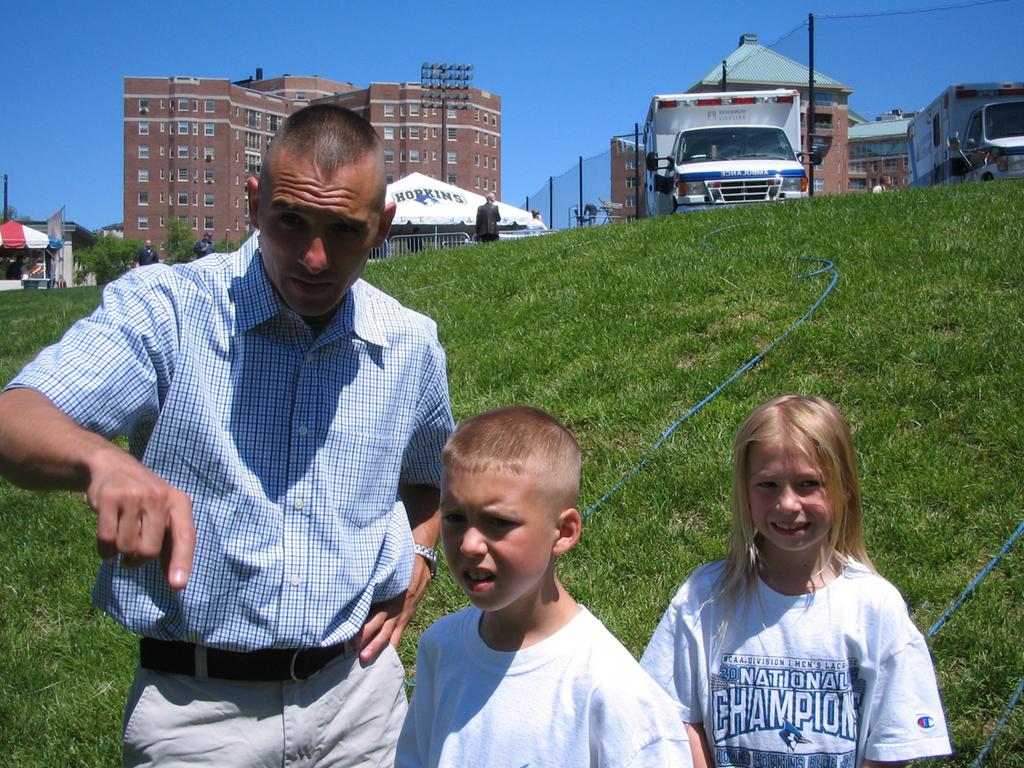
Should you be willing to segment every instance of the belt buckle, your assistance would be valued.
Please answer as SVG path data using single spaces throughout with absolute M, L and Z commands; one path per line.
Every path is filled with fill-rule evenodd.
M 299 648 L 294 651 L 290 661 L 289 672 L 291 679 L 296 682 L 301 682 L 309 678 L 299 678 L 296 674 L 296 662 L 300 653 L 302 653 L 304 649 Z

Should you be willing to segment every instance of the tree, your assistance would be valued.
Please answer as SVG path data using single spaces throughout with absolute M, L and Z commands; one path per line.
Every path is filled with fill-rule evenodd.
M 195 235 L 189 226 L 175 217 L 168 217 L 166 221 L 164 247 L 164 263 L 171 264 L 188 262 L 194 259 L 192 248 L 196 239 Z
M 137 252 L 142 245 L 140 240 L 125 240 L 114 237 L 99 237 L 96 244 L 88 248 L 75 252 L 76 265 L 74 279 L 77 285 L 85 284 L 90 274 L 94 276 L 98 285 L 105 285 L 133 267 Z

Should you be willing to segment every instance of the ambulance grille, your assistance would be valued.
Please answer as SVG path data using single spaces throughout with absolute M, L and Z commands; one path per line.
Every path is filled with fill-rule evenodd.
M 737 203 L 763 201 L 769 199 L 769 189 L 773 180 L 763 178 L 761 179 L 747 179 L 723 180 L 719 187 L 725 203 Z

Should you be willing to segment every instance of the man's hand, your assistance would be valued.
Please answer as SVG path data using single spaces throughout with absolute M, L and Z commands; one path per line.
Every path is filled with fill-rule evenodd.
M 431 578 L 429 568 L 423 559 L 417 555 L 409 588 L 403 593 L 392 599 L 372 605 L 366 622 L 354 639 L 359 649 L 359 660 L 365 664 L 373 663 L 389 642 L 397 650 L 403 633 L 430 583 Z
M 176 589 L 183 589 L 189 578 L 195 545 L 195 531 L 190 498 L 149 470 L 128 453 L 100 436 L 83 429 L 40 392 L 27 388 L 15 388 L 0 393 L 0 473 L 19 486 L 32 489 L 85 491 L 87 502 L 97 514 L 97 548 L 101 557 L 109 559 L 121 552 L 125 567 L 133 567 L 159 555 L 170 585 Z
M 185 588 L 190 575 L 196 538 L 191 502 L 188 495 L 174 487 L 116 446 L 111 445 L 107 450 L 99 451 L 89 461 L 90 479 L 85 498 L 97 515 L 97 550 L 101 558 L 108 560 L 121 553 L 123 567 L 133 568 L 159 556 L 166 577 L 171 587 L 178 590 Z

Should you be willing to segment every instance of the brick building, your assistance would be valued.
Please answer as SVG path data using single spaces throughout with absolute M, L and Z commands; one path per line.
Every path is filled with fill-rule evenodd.
M 638 153 L 636 140 L 622 137 L 616 137 L 611 140 L 610 153 L 612 202 L 615 212 L 609 216 L 614 220 L 631 220 L 645 215 L 646 207 L 646 173 L 644 165 L 644 149 L 641 143 Z
M 493 192 L 500 200 L 501 112 L 500 96 L 474 87 L 466 88 L 469 98 L 453 104 L 466 104 L 465 108 L 424 107 L 424 93 L 419 83 L 373 83 L 367 88 L 334 95 L 328 99 L 360 114 L 376 127 L 384 142 L 386 167 L 389 183 L 415 172 L 482 194 Z
M 383 138 L 389 182 L 415 171 L 441 179 L 442 155 L 449 182 L 475 191 L 500 193 L 501 110 L 499 96 L 476 88 L 467 88 L 469 109 L 422 108 L 420 84 L 374 83 L 365 88 L 320 77 L 287 75 L 266 79 L 258 68 L 255 77 L 240 81 L 176 76 L 160 78 L 125 77 L 124 84 L 124 237 L 163 242 L 167 218 L 177 216 L 199 236 L 209 231 L 216 240 L 227 238 L 238 241 L 248 232 L 246 178 L 261 171 L 263 155 L 284 119 L 294 111 L 312 102 L 332 101 L 365 115 Z
M 872 191 L 877 185 L 889 189 L 909 186 L 909 160 L 907 140 L 907 133 L 913 114 L 905 114 L 897 110 L 880 116 L 875 122 L 862 122 L 849 127 L 849 190 L 855 192 Z

